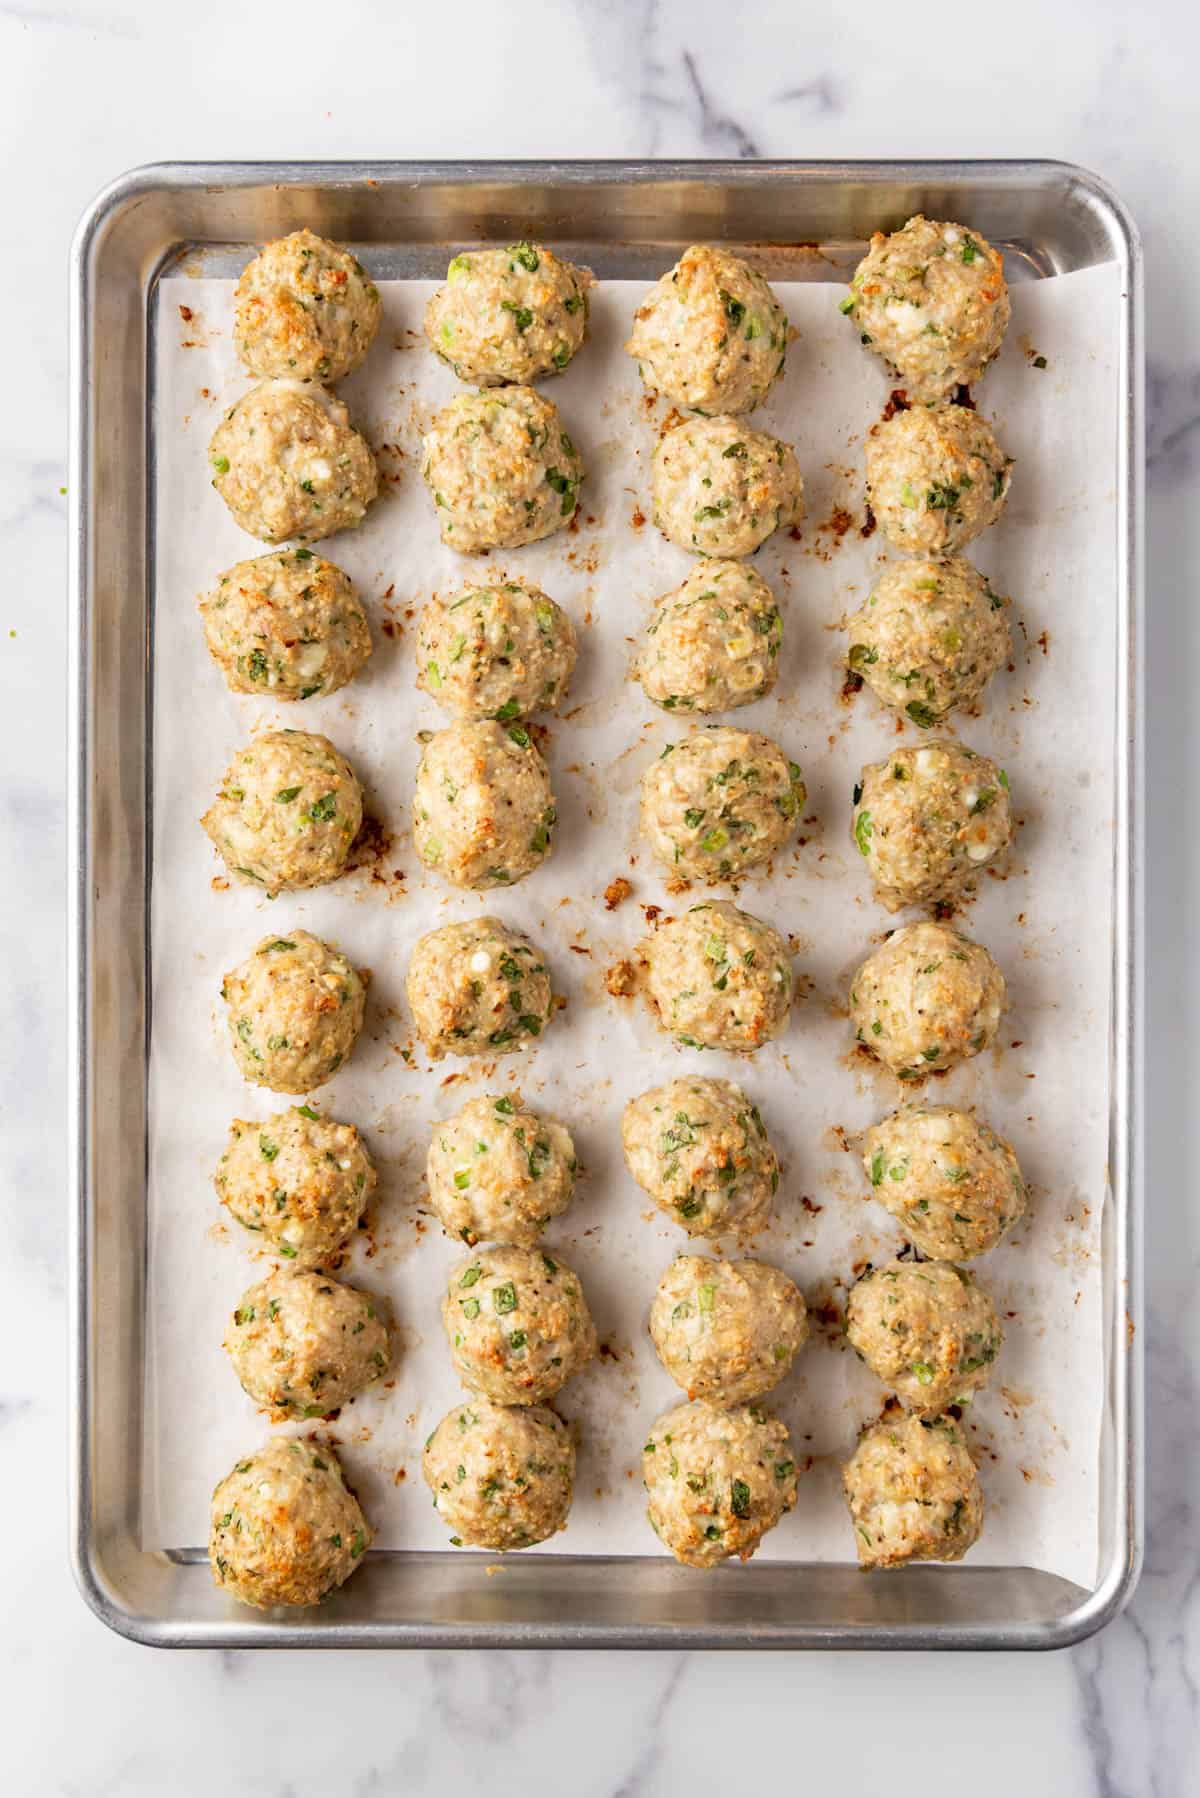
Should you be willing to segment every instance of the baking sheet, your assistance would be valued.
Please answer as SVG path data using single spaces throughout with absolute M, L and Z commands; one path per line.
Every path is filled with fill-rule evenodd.
M 241 1392 L 220 1347 L 228 1311 L 270 1264 L 218 1208 L 210 1179 L 232 1116 L 265 1117 L 287 1102 L 241 1082 L 226 1043 L 220 979 L 266 932 L 304 926 L 337 942 L 372 975 L 366 1026 L 350 1065 L 315 1096 L 321 1110 L 364 1129 L 382 1179 L 345 1277 L 388 1296 L 400 1323 L 401 1351 L 387 1389 L 358 1399 L 329 1428 L 385 1548 L 446 1548 L 418 1468 L 423 1440 L 459 1394 L 437 1316 L 444 1272 L 462 1254 L 425 1210 L 421 1179 L 430 1127 L 477 1092 L 513 1086 L 570 1124 L 585 1171 L 572 1208 L 545 1237 L 580 1273 L 605 1350 L 558 1400 L 582 1440 L 570 1529 L 533 1553 L 658 1554 L 642 1512 L 639 1451 L 653 1417 L 681 1397 L 658 1364 L 643 1325 L 658 1275 L 688 1239 L 650 1209 L 622 1165 L 618 1120 L 628 1097 L 688 1069 L 739 1079 L 760 1105 L 785 1165 L 775 1222 L 751 1251 L 791 1272 L 815 1309 L 813 1339 L 769 1402 L 788 1420 L 803 1473 L 796 1510 L 763 1542 L 762 1559 L 852 1560 L 837 1467 L 886 1394 L 840 1339 L 839 1309 L 855 1273 L 900 1246 L 845 1142 L 899 1101 L 895 1082 L 852 1057 L 843 1001 L 849 974 L 893 921 L 875 902 L 847 829 L 854 778 L 896 740 L 895 721 L 866 693 L 843 699 L 839 621 L 856 606 L 884 550 L 880 536 L 862 537 L 861 438 L 886 401 L 888 380 L 837 312 L 840 285 L 776 283 L 798 333 L 785 378 L 752 422 L 794 442 L 806 480 L 808 518 L 798 538 L 772 538 L 754 564 L 781 595 L 786 630 L 776 693 L 726 720 L 773 735 L 803 767 L 810 793 L 802 845 L 778 859 L 772 878 L 743 882 L 739 902 L 793 936 L 800 993 L 787 1035 L 747 1060 L 677 1049 L 635 1000 L 608 997 L 603 975 L 646 931 L 642 906 L 680 907 L 636 836 L 640 770 L 684 730 L 624 680 L 629 656 L 653 597 L 679 583 L 691 562 L 647 523 L 649 458 L 666 408 L 647 404 L 622 344 L 644 283 L 606 282 L 594 296 L 592 342 L 548 387 L 589 470 L 579 528 L 544 544 L 478 561 L 443 549 L 419 471 L 419 430 L 458 385 L 424 348 L 419 319 L 432 283 L 384 284 L 385 321 L 366 367 L 339 388 L 378 453 L 386 491 L 361 528 L 317 547 L 356 578 L 371 613 L 377 648 L 364 676 L 342 693 L 295 708 L 231 696 L 206 654 L 194 596 L 225 566 L 258 552 L 208 485 L 207 442 L 223 408 L 249 385 L 230 344 L 232 284 L 197 274 L 158 285 L 156 332 L 152 1003 L 143 1547 L 185 1549 L 205 1542 L 210 1488 L 270 1427 Z M 1116 474 L 1113 452 L 1118 270 L 1106 267 L 1016 287 L 1009 342 L 976 394 L 1017 466 L 1006 517 L 970 551 L 995 588 L 1013 594 L 1014 660 L 958 734 L 1008 768 L 1020 828 L 1006 879 L 988 878 L 960 921 L 998 956 L 1013 1002 L 998 1048 L 926 1088 L 930 1101 L 974 1106 L 1016 1144 L 1033 1196 L 1030 1218 L 974 1268 L 993 1293 L 1008 1330 L 991 1387 L 968 1412 L 989 1511 L 973 1563 L 1033 1565 L 1087 1585 L 1095 1579 L 1105 1372 L 1100 1245 L 1107 1147 L 1113 806 Z M 553 858 L 518 887 L 484 895 L 451 893 L 419 867 L 406 832 L 418 733 L 446 719 L 413 685 L 414 615 L 428 594 L 507 572 L 537 582 L 573 612 L 582 652 L 568 713 L 548 722 L 546 748 L 561 816 Z M 325 731 L 352 759 L 385 835 L 375 863 L 331 887 L 270 902 L 226 881 L 198 823 L 233 752 L 254 730 L 282 725 Z M 512 920 L 543 945 L 566 1009 L 531 1055 L 430 1067 L 409 1026 L 402 985 L 412 942 L 434 924 L 487 911 Z M 610 912 L 603 892 L 620 875 L 634 892 Z

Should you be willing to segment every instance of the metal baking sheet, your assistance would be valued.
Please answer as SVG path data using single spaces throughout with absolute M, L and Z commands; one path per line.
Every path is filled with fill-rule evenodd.
M 1095 1629 L 1130 1590 L 1138 1553 L 1138 1352 L 1136 1335 L 1137 1159 L 1134 1042 L 1137 924 L 1135 664 L 1138 391 L 1136 358 L 1137 248 L 1116 204 L 1088 176 L 1053 165 L 988 165 L 970 169 L 774 165 L 447 169 L 146 171 L 98 202 L 78 244 L 80 409 L 76 431 L 81 647 L 79 806 L 82 867 L 96 870 L 80 905 L 81 1097 L 79 1569 L 86 1593 L 106 1620 L 148 1640 L 172 1642 L 497 1642 L 752 1645 L 1052 1645 Z M 153 280 L 204 246 L 206 273 L 240 268 L 251 244 L 304 221 L 363 247 L 378 274 L 438 273 L 448 242 L 543 234 L 608 276 L 655 273 L 696 236 L 749 246 L 777 278 L 825 277 L 854 261 L 868 229 L 918 208 L 967 215 L 1031 276 L 1116 261 L 1122 272 L 1121 442 L 1116 446 L 1121 505 L 1117 690 L 1116 830 L 1111 1175 L 1105 1234 L 1109 1397 L 1103 1441 L 1104 1508 L 1100 1578 L 1090 1590 L 1025 1568 L 915 1568 L 885 1580 L 863 1581 L 853 1567 L 756 1564 L 733 1580 L 703 1581 L 658 1561 L 530 1557 L 489 1582 L 482 1556 L 376 1554 L 331 1608 L 287 1624 L 230 1616 L 201 1564 L 137 1550 L 145 1189 L 146 834 L 148 823 L 146 476 L 147 376 L 145 333 Z M 130 267 L 118 296 L 116 252 L 135 255 L 140 331 L 132 331 Z M 114 1074 L 125 1115 L 112 1141 L 113 1113 L 91 1108 Z M 134 591 L 114 592 L 99 575 L 125 556 Z M 121 300 L 119 337 L 99 337 L 105 306 Z M 92 466 L 88 441 L 117 442 L 121 451 Z M 129 356 L 122 388 L 107 391 L 116 351 Z M 99 498 L 117 479 L 122 506 Z M 116 1310 L 100 1322 L 94 1294 Z M 123 880 L 123 904 L 105 916 Z

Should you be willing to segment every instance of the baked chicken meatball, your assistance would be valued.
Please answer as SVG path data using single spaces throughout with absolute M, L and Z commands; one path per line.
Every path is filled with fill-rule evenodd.
M 721 1408 L 699 1400 L 664 1413 L 652 1427 L 643 1450 L 643 1479 L 648 1495 L 647 1518 L 661 1541 L 678 1562 L 704 1570 L 732 1557 L 748 1560 L 764 1537 L 797 1502 L 797 1468 L 787 1428 L 781 1420 L 756 1407 Z
M 686 1046 L 749 1053 L 781 1034 L 787 1024 L 793 990 L 789 946 L 772 926 L 724 901 L 710 901 L 664 922 L 643 945 L 649 1000 L 663 1028 Z
M 547 1222 L 565 1211 L 572 1198 L 577 1167 L 575 1149 L 567 1128 L 555 1119 L 535 1112 L 524 1105 L 519 1094 L 492 1093 L 473 1098 L 454 1116 L 434 1126 L 427 1158 L 427 1178 L 431 1204 L 447 1233 L 472 1245 L 483 1239 L 528 1247 L 536 1242 Z
M 221 1202 L 244 1228 L 260 1235 L 266 1249 L 283 1257 L 299 1272 L 334 1263 L 359 1223 L 377 1183 L 376 1171 L 355 1127 L 319 1116 L 312 1108 L 303 1105 L 261 1121 L 232 1120 L 228 1142 L 214 1175 L 214 1184 Z
M 391 1356 L 390 1332 L 374 1297 L 319 1273 L 281 1270 L 243 1292 L 228 1327 L 224 1347 L 245 1393 L 277 1420 L 326 1416 L 356 1397 L 386 1372 Z
M 999 351 L 1012 314 L 1001 254 L 980 235 L 955 223 L 930 220 L 918 214 L 893 234 L 873 233 L 869 252 L 856 269 L 843 309 L 858 328 L 863 342 L 891 366 L 913 402 L 937 403 L 960 386 L 972 386 Z
M 942 722 L 952 710 L 970 707 L 981 695 L 993 674 L 1007 662 L 1011 647 L 1005 600 L 994 593 L 985 577 L 962 557 L 925 557 L 893 564 L 884 570 L 863 607 L 849 621 L 848 667 L 865 681 L 879 699 L 926 730 Z
M 626 1104 L 622 1119 L 622 1142 L 629 1173 L 657 1206 L 692 1236 L 748 1235 L 767 1222 L 780 1177 L 779 1163 L 759 1111 L 740 1087 L 726 1080 L 689 1076 L 647 1091 Z
M 290 730 L 262 733 L 234 757 L 215 800 L 201 822 L 231 874 L 245 883 L 261 886 L 270 898 L 285 890 L 306 889 L 335 879 L 342 873 L 362 821 L 362 789 L 350 764 L 324 735 Z
M 352 581 L 343 571 L 304 548 L 276 552 L 239 563 L 222 574 L 199 603 L 209 650 L 231 690 L 289 702 L 330 694 L 347 685 L 372 654 L 369 624 Z
M 745 1403 L 771 1390 L 788 1372 L 808 1333 L 805 1300 L 796 1285 L 777 1268 L 754 1260 L 729 1261 L 686 1255 L 676 1258 L 660 1280 L 650 1312 L 649 1331 L 664 1368 L 689 1397 L 722 1406 Z
M 914 1249 L 934 1261 L 964 1261 L 990 1251 L 1025 1213 L 1028 1195 L 1017 1157 L 1010 1144 L 971 1114 L 949 1107 L 928 1106 L 894 1113 L 864 1133 L 863 1162 L 875 1197 L 893 1217 Z
M 572 1503 L 576 1456 L 570 1429 L 552 1409 L 538 1405 L 504 1406 L 478 1396 L 449 1411 L 428 1439 L 421 1466 L 440 1518 L 453 1530 L 455 1544 L 501 1551 L 517 1550 L 538 1544 L 565 1528 Z
M 783 628 L 779 606 L 768 584 L 754 571 L 737 562 L 705 561 L 694 567 L 679 588 L 661 597 L 656 603 L 641 650 L 632 668 L 632 678 L 639 681 L 647 698 L 665 710 L 717 713 L 749 705 L 769 693 L 776 683 Z
M 381 314 L 380 293 L 354 256 L 306 228 L 268 244 L 244 269 L 234 294 L 234 337 L 239 356 L 251 373 L 261 377 L 289 377 L 303 381 L 332 382 L 360 367 L 378 330 Z
M 538 1405 L 547 1401 L 595 1356 L 598 1346 L 595 1328 L 577 1275 L 563 1262 L 540 1249 L 504 1245 L 480 1250 L 451 1270 L 442 1304 L 442 1316 L 454 1365 L 465 1387 L 503 1405 Z
M 843 1487 L 855 1531 L 859 1563 L 864 1569 L 893 1567 L 917 1560 L 960 1561 L 981 1534 L 984 1505 L 977 1471 L 959 1426 L 948 1416 L 930 1420 L 912 1414 L 889 1417 L 862 1432 L 856 1450 L 843 1468 Z
M 584 468 L 554 404 L 527 385 L 457 395 L 437 416 L 423 440 L 422 475 L 436 504 L 441 540 L 464 555 L 496 548 L 511 549 L 543 539 L 568 526 L 576 511 Z
M 506 724 L 541 710 L 555 710 L 565 698 L 577 657 L 576 636 L 569 614 L 536 587 L 508 580 L 468 589 L 449 601 L 436 597 L 425 606 L 418 627 L 417 684 L 447 710 L 466 720 L 489 718 Z
M 1013 460 L 1002 452 L 986 419 L 967 407 L 948 405 L 936 408 L 916 407 L 900 410 L 873 426 L 867 437 L 865 456 L 867 502 L 885 536 L 899 550 L 918 555 L 942 555 L 961 550 L 1001 517 L 1007 498 Z
M 981 870 L 994 864 L 1011 843 L 1012 823 L 1007 775 L 987 758 L 951 739 L 898 748 L 885 761 L 865 766 L 855 796 L 850 832 L 873 877 L 876 898 L 892 912 L 909 905 L 953 900 L 961 895 Z
M 366 980 L 340 950 L 305 931 L 293 930 L 289 936 L 264 937 L 247 960 L 224 976 L 222 995 L 227 1004 L 231 1046 L 241 1073 L 249 1082 L 281 1093 L 304 1094 L 328 1081 L 349 1055 L 362 1028 Z
M 804 516 L 803 483 L 793 447 L 730 416 L 686 420 L 662 434 L 653 456 L 652 491 L 654 522 L 668 539 L 697 556 L 737 559 L 751 555 L 778 529 L 793 526 Z
M 860 967 L 852 979 L 850 1015 L 857 1039 L 902 1080 L 918 1081 L 973 1057 L 994 1042 L 1007 1001 L 1005 980 L 989 951 L 944 924 L 920 921 L 895 931 Z
M 989 1379 L 991 1366 L 1003 1341 L 1003 1331 L 991 1299 L 969 1273 L 947 1262 L 897 1260 L 868 1272 L 850 1291 L 846 1311 L 846 1333 L 851 1346 L 908 1410 L 933 1418 L 951 1405 L 967 1402 Z
M 208 452 L 214 485 L 241 529 L 269 545 L 293 538 L 312 543 L 359 524 L 378 491 L 378 474 L 373 455 L 364 438 L 352 427 L 345 404 L 323 388 L 295 380 L 274 379 L 260 383 L 229 409 L 213 435 Z
M 528 731 L 518 723 L 502 725 L 488 719 L 457 723 L 430 736 L 417 769 L 413 801 L 414 846 L 421 861 L 453 885 L 476 890 L 514 884 L 538 867 L 549 855 L 557 816 L 547 768 Z
M 669 744 L 643 774 L 641 784 L 641 827 L 660 862 L 675 876 L 711 884 L 740 878 L 767 864 L 795 832 L 807 792 L 799 769 L 769 737 L 731 727 L 711 726 L 676 744 Z
M 354 1572 L 374 1535 L 346 1481 L 336 1453 L 324 1443 L 277 1434 L 251 1455 L 239 1461 L 212 1493 L 209 1556 L 215 1582 L 242 1603 L 258 1608 L 314 1605 L 329 1597 Z
M 531 383 L 564 370 L 584 343 L 588 324 L 588 290 L 594 281 L 590 272 L 557 257 L 542 245 L 523 242 L 506 247 L 458 253 L 449 263 L 446 284 L 427 302 L 424 331 L 432 349 L 451 366 L 460 379 L 482 387 Z
M 550 979 L 540 954 L 526 936 L 491 915 L 445 926 L 423 935 L 414 946 L 405 986 L 419 1037 L 433 1061 L 448 1053 L 463 1057 L 514 1053 L 532 1046 L 549 1024 L 554 1008 Z
M 652 288 L 637 312 L 626 351 L 637 360 L 645 386 L 678 406 L 709 414 L 740 414 L 761 404 L 784 365 L 789 337 L 788 318 L 766 279 L 740 258 L 723 249 L 694 244 Z

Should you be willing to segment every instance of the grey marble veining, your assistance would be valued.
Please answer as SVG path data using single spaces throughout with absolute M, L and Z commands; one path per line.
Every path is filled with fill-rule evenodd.
M 0 115 L 10 270 L 0 294 L 7 376 L 0 414 L 4 618 L 0 627 L 0 832 L 7 874 L 0 929 L 6 983 L 0 1019 L 0 1341 L 0 1520 L 9 1552 L 3 1589 L 7 1791 L 74 1794 L 415 1794 L 484 1783 L 493 1792 L 639 1798 L 817 1781 L 891 1798 L 963 1789 L 977 1798 L 1186 1798 L 1200 1789 L 1200 1336 L 1196 1323 L 1200 1260 L 1199 952 L 1200 873 L 1193 789 L 1200 758 L 1195 694 L 1200 683 L 1200 165 L 1195 157 L 1194 78 L 1200 23 L 1191 5 L 1072 0 L 1053 10 L 1027 0 L 938 20 L 870 0 L 853 7 L 639 0 L 413 9 L 295 0 L 287 12 L 215 0 L 204 8 L 57 2 L 0 6 Z M 908 1657 L 155 1655 L 110 1637 L 83 1611 L 66 1571 L 64 1361 L 64 805 L 66 246 L 77 215 L 100 182 L 134 163 L 164 157 L 408 155 L 1057 155 L 1099 168 L 1123 191 L 1146 235 L 1149 363 L 1148 876 L 1149 1545 L 1144 1580 L 1127 1614 L 1091 1644 L 1049 1659 Z

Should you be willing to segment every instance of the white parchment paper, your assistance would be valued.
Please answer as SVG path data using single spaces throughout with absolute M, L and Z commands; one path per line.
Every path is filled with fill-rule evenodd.
M 784 381 L 752 422 L 794 442 L 806 480 L 809 516 L 799 536 L 772 538 L 755 563 L 780 594 L 786 625 L 777 692 L 728 720 L 776 736 L 803 768 L 811 793 L 801 846 L 781 857 L 770 880 L 744 882 L 739 902 L 793 936 L 800 993 L 786 1037 L 746 1061 L 677 1049 L 635 1000 L 608 997 L 603 974 L 647 929 L 642 906 L 679 907 L 636 835 L 640 770 L 687 727 L 655 710 L 624 677 L 651 600 L 680 581 L 690 562 L 648 523 L 648 464 L 664 409 L 647 403 L 622 344 L 643 284 L 607 282 L 595 294 L 592 341 L 566 374 L 548 385 L 588 470 L 579 529 L 515 553 L 471 561 L 443 548 L 419 471 L 419 430 L 457 386 L 419 336 L 428 283 L 385 285 L 385 322 L 366 366 L 341 389 L 378 455 L 386 489 L 362 528 L 317 546 L 357 580 L 371 613 L 376 649 L 364 677 L 334 697 L 289 708 L 231 695 L 206 654 L 195 596 L 232 562 L 258 553 L 209 486 L 206 446 L 223 408 L 249 385 L 230 343 L 232 282 L 180 276 L 158 287 L 154 625 L 153 996 L 143 1532 L 147 1548 L 203 1544 L 211 1487 L 270 1427 L 242 1393 L 219 1345 L 238 1294 L 271 1266 L 218 1207 L 210 1180 L 232 1116 L 265 1117 L 288 1102 L 242 1083 L 227 1046 L 220 980 L 266 932 L 302 926 L 335 941 L 372 974 L 366 1026 L 353 1058 L 314 1102 L 366 1132 L 382 1182 L 345 1276 L 388 1295 L 400 1324 L 401 1350 L 388 1388 L 349 1405 L 330 1428 L 384 1548 L 446 1547 L 418 1468 L 424 1439 L 458 1394 L 437 1316 L 444 1271 L 461 1253 L 424 1209 L 423 1166 L 431 1126 L 477 1092 L 515 1084 L 572 1128 L 587 1175 L 546 1241 L 579 1271 L 606 1348 L 558 1401 L 582 1438 L 577 1495 L 568 1531 L 537 1552 L 659 1554 L 642 1512 L 639 1453 L 652 1417 L 681 1397 L 654 1358 L 644 1319 L 658 1276 L 687 1239 L 649 1207 L 623 1168 L 618 1119 L 630 1096 L 689 1068 L 739 1079 L 758 1102 L 786 1165 L 774 1224 L 753 1249 L 797 1279 L 817 1314 L 814 1336 L 772 1401 L 789 1423 L 803 1472 L 797 1508 L 763 1544 L 763 1558 L 853 1560 L 837 1468 L 886 1394 L 840 1339 L 840 1307 L 856 1273 L 901 1245 L 844 1142 L 898 1102 L 896 1083 L 854 1059 L 843 1007 L 848 976 L 889 926 L 848 837 L 851 790 L 861 764 L 887 753 L 898 727 L 867 691 L 844 699 L 840 621 L 860 600 L 886 546 L 862 535 L 861 439 L 886 402 L 888 379 L 836 308 L 842 287 L 794 282 L 778 289 L 798 332 Z M 1014 659 L 958 734 L 1007 767 L 1020 827 L 1007 879 L 989 878 L 961 920 L 1006 970 L 1013 1005 L 997 1048 L 927 1088 L 929 1100 L 974 1106 L 1016 1145 L 1034 1196 L 1030 1218 L 975 1269 L 994 1294 L 1008 1331 L 992 1384 L 968 1416 L 988 1503 L 975 1563 L 1034 1565 L 1086 1584 L 1095 1578 L 1105 1371 L 1100 1243 L 1106 1167 L 1113 804 L 1116 268 L 1018 285 L 1008 344 L 976 393 L 1017 465 L 1006 517 L 970 551 L 997 590 L 1013 595 Z M 414 687 L 415 611 L 429 594 L 506 571 L 534 580 L 572 611 L 582 649 L 569 711 L 549 723 L 547 748 L 561 819 L 553 858 L 519 887 L 481 896 L 450 892 L 417 864 L 407 831 L 418 731 L 446 721 Z M 325 732 L 349 755 L 391 840 L 374 865 L 320 891 L 271 901 L 229 884 L 198 823 L 234 750 L 257 729 L 283 724 Z M 437 923 L 490 909 L 542 943 L 567 1008 L 532 1053 L 493 1064 L 429 1063 L 411 1033 L 402 984 L 413 940 Z M 610 911 L 603 892 L 620 875 L 633 895 Z

